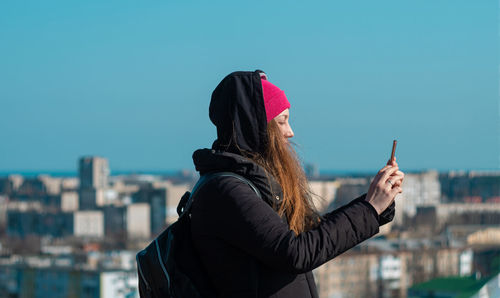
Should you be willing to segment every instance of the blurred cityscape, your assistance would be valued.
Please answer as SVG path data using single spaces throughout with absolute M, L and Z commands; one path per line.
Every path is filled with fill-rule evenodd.
M 168 175 L 134 174 L 110 175 L 108 160 L 102 157 L 86 156 L 78 159 L 78 177 L 64 176 L 7 174 L 0 177 L 0 297 L 138 297 L 135 254 L 177 218 L 176 207 L 183 194 L 191 189 L 198 177 L 194 171 Z M 396 198 L 396 215 L 392 222 L 382 227 L 379 234 L 313 271 L 321 297 L 439 297 L 486 297 L 500 297 L 500 172 L 426 172 L 406 173 L 403 193 Z M 306 169 L 317 208 L 322 213 L 334 210 L 367 191 L 371 175 L 320 175 L 316 167 L 308 165 Z

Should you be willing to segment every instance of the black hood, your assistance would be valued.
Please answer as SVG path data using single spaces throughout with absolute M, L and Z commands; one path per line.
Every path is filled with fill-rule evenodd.
M 242 151 L 258 153 L 263 153 L 267 145 L 267 118 L 264 103 L 261 79 L 260 75 L 263 71 L 257 70 L 253 72 L 243 71 L 234 72 L 225 77 L 218 85 L 213 92 L 209 109 L 210 120 L 217 126 L 217 139 L 213 144 L 212 149 L 198 149 L 193 154 L 193 160 L 197 171 L 202 175 L 211 172 L 220 172 L 229 171 L 245 177 L 251 181 L 259 190 L 264 200 L 277 210 L 281 202 L 278 198 L 282 196 L 281 188 L 274 178 L 263 168 L 244 155 Z
M 267 122 L 260 74 L 263 71 L 257 70 L 253 72 L 245 71 L 232 72 L 221 81 L 213 92 L 209 109 L 209 115 L 211 120 L 217 128 L 217 139 L 213 144 L 212 149 L 241 154 L 241 150 L 259 153 L 263 153 L 266 146 L 267 134 Z

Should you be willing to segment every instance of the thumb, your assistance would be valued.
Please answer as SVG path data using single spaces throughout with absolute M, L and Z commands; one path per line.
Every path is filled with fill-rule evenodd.
M 387 165 L 396 166 L 396 157 L 393 158 L 395 159 L 390 159 L 387 161 Z

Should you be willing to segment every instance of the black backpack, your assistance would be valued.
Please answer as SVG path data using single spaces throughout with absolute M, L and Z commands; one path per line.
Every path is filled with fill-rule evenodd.
M 260 194 L 256 187 L 247 179 L 239 175 L 229 172 L 220 172 L 202 175 L 191 192 L 186 192 L 182 197 L 177 208 L 179 218 L 150 243 L 147 247 L 136 255 L 139 278 L 139 289 L 140 297 L 173 297 L 177 298 L 186 297 L 191 298 L 216 297 L 209 280 L 208 275 L 204 270 L 191 238 L 190 223 L 190 209 L 197 191 L 207 182 L 215 177 L 228 176 L 242 180 L 250 186 L 260 199 Z

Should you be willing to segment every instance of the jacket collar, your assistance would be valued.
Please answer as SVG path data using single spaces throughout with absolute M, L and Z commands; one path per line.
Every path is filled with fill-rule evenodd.
M 211 172 L 222 172 L 227 171 L 235 173 L 249 179 L 257 188 L 260 192 L 263 198 L 273 209 L 277 210 L 282 200 L 282 191 L 280 186 L 274 178 L 262 167 L 251 160 L 240 155 L 228 152 L 211 149 L 198 149 L 193 154 L 193 160 L 197 171 L 202 175 Z

